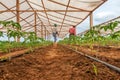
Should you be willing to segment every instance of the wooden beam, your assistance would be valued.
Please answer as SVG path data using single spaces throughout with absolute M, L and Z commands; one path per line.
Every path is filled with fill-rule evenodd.
M 52 19 L 49 19 L 49 20 L 62 24 L 62 22 Z M 42 16 L 42 17 L 46 18 L 46 17 L 38 13 L 38 15 Z M 67 25 L 73 25 L 71 24 L 63 23 Z M 50 24 L 49 23 L 49 25 L 50 25 Z
M 47 29 L 45 30 L 49 32 L 44 24 L 38 15 L 37 13 L 38 20 L 39 19 L 41 21 L 41 25 L 39 23 L 39 26 L 43 26 L 45 27 L 43 28 Z
M 23 19 L 27 19 L 34 15 L 34 14 L 35 13 L 31 14 L 28 16 Z M 20 20 L 20 22 L 24 21 L 25 20 Z M 30 23 L 30 22 L 29 21 L 29 23 Z
M 32 28 L 34 28 L 34 24 L 33 26 L 24 26 L 23 30 L 24 28 L 24 30 L 28 30 Z M 41 24 L 39 23 L 37 24 L 35 25 L 37 26 L 39 24 Z M 25 29 L 26 28 L 28 29 Z
M 43 39 L 43 25 L 41 25 L 41 36 Z M 41 24 L 43 24 L 42 21 Z
M 5 21 L 9 20 L 16 17 L 16 16 L 17 15 L 13 16 L 4 20 Z M 25 12 L 21 12 L 20 15 L 24 13 Z M 30 9 L 29 7 L 27 10 Z M 21 22 L 21 21 L 20 20 L 20 22 Z
M 16 19 L 17 23 L 20 23 L 20 16 L 19 12 L 20 8 L 19 0 L 16 0 Z M 15 41 L 20 42 L 20 37 L 15 37 L 18 39 Z M 19 30 L 18 29 L 18 31 L 19 31 Z
M 16 0 L 16 19 L 19 24 L 20 20 L 20 16 L 19 11 L 20 9 L 19 0 Z
M 70 26 L 68 25 L 63 25 L 63 27 L 67 27 L 66 28 Z M 49 25 L 43 25 L 46 27 L 51 26 Z M 57 25 L 57 27 L 61 27 L 61 25 Z M 50 25 L 53 27 L 55 25 Z M 41 26 L 41 24 L 38 25 Z M 33 21 L 33 20 L 32 19 L 32 21 Z M 24 24 L 24 26 L 25 26 L 25 25 Z
M 47 0 L 49 1 L 63 6 L 67 7 L 68 6 L 70 8 L 76 9 L 83 12 L 92 12 L 90 10 L 86 10 L 75 7 L 69 5 L 69 6 L 61 3 L 54 0 Z
M 47 40 L 49 40 L 49 35 L 50 35 L 47 30 Z
M 42 6 L 30 1 L 29 0 L 30 3 L 41 8 L 44 8 Z M 77 19 L 83 19 L 81 18 L 69 15 L 67 15 L 65 16 L 71 17 Z M 64 13 L 62 13 L 54 11 L 56 13 L 62 15 L 64 15 Z M 45 9 L 49 10 L 51 9 L 47 8 Z M 69 10 L 68 11 L 69 13 Z
M 45 10 L 47 11 L 41 10 L 33 10 L 35 11 L 31 10 L 19 10 L 19 12 L 65 12 L 67 10 Z M 7 12 L 16 12 L 16 10 L 0 10 L 0 13 Z M 66 12 L 82 12 L 79 10 L 69 10 Z
M 89 15 L 99 7 L 104 3 L 106 3 L 104 2 L 108 0 L 105 0 L 94 9 L 87 15 L 86 16 L 81 22 L 79 22 L 76 26 L 83 22 Z
M 28 22 L 31 23 L 35 20 L 34 19 L 30 21 Z M 28 24 L 26 23 L 21 26 L 26 26 Z M 32 26 L 34 25 L 30 25 L 28 26 Z
M 39 26 L 42 26 L 46 27 L 40 18 L 37 14 L 39 20 L 41 21 L 41 25 L 39 23 Z M 49 34 L 50 33 L 48 29 L 46 28 L 46 30 Z
M 44 27 L 45 29 L 45 41 L 47 36 L 47 31 L 46 27 Z
M 91 12 L 90 17 L 90 29 L 92 29 L 93 25 L 93 14 Z
M 92 13 L 94 11 L 107 1 L 108 0 L 101 0 L 104 1 L 91 11 Z
M 49 25 L 51 25 L 47 12 L 45 7 L 44 2 L 45 1 L 41 0 L 43 8 L 44 8 L 44 11 L 46 15 Z M 52 31 L 52 28 L 51 29 Z
M 56 15 L 47 14 L 50 16 L 54 17 L 58 19 L 63 19 L 63 18 L 55 16 Z M 79 23 L 71 20 L 69 20 L 65 19 L 65 21 L 71 22 L 74 23 Z
M 62 22 L 60 30 L 58 34 L 60 34 L 64 21 L 67 13 L 68 7 L 70 3 L 71 0 L 69 0 L 67 5 L 66 8 L 65 14 Z
M 43 26 L 41 25 L 45 26 L 44 23 L 42 21 L 38 15 L 37 13 L 38 18 L 41 22 L 42 23 L 43 23 L 43 24 L 40 25 L 39 23 L 39 26 Z M 48 29 L 47 31 L 49 32 Z
M 37 13 L 35 11 L 34 16 L 34 22 L 35 20 L 34 26 L 35 32 L 37 36 L 37 26 L 36 28 L 37 21 L 36 23 L 37 19 L 37 15 L 36 17 Z
M 48 31 L 46 29 L 46 40 L 48 40 Z
M 37 15 L 36 17 L 37 14 L 34 10 L 34 8 L 29 4 L 28 0 L 25 0 L 30 7 L 31 9 L 32 7 L 32 11 L 34 11 L 34 31 L 37 36 L 37 26 L 36 28 L 37 24 Z
M 42 24 L 43 23 L 42 25 L 44 25 L 44 23 L 42 21 L 38 15 L 36 11 L 36 18 L 37 16 L 39 20 Z M 35 10 L 34 9 L 30 4 L 28 0 L 25 0 L 30 7 L 31 7 L 34 12 Z M 37 32 L 37 29 L 36 30 Z
M 8 10 L 10 10 L 7 6 L 2 3 L 0 4 L 2 5 Z M 21 17 L 20 18 L 30 25 L 31 27 L 31 24 Z M 17 16 L 15 12 L 11 12 L 16 16 Z M 17 1 L 16 4 L 17 6 Z M 15 11 L 16 11 L 16 10 L 15 9 Z
M 11 10 L 13 10 L 11 9 L 16 7 L 16 5 L 8 9 Z M 19 4 L 22 4 L 26 1 L 24 1 Z M 0 4 L 4 4 L 2 3 L 0 2 Z M 0 14 L 2 13 L 1 11 Z M 14 9 L 14 11 L 15 11 L 15 10 Z
M 33 28 L 34 31 L 34 26 L 30 26 L 32 27 L 27 27 L 25 30 L 25 28 L 21 30 L 26 31 L 30 29 Z

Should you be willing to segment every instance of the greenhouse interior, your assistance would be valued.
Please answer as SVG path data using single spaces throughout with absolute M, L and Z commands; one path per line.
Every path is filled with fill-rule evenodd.
M 119 11 L 120 5 L 119 6 L 120 0 L 63 0 L 0 0 L 0 80 L 120 80 L 120 13 L 120 9 Z

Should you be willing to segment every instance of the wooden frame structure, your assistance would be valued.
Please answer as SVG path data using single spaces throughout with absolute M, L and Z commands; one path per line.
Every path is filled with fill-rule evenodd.
M 73 25 L 77 26 L 79 24 L 85 20 L 89 15 L 90 17 L 90 27 L 94 26 L 93 25 L 93 23 L 92 16 L 93 18 L 92 12 L 94 11 L 105 2 L 108 0 L 79 0 L 75 2 L 76 1 L 68 0 L 21 0 L 12 0 L 14 1 L 8 0 L 1 0 L 0 5 L 1 6 L 0 11 L 0 17 L 4 17 L 0 19 L 1 20 L 12 20 L 18 22 L 22 25 L 22 30 L 25 31 L 35 31 L 38 36 L 41 37 L 45 38 L 51 34 L 52 33 L 52 29 L 54 26 L 54 24 L 56 24 L 58 25 L 59 37 L 63 38 L 68 33 L 68 29 Z M 5 15 L 6 13 L 10 13 L 12 16 L 7 17 L 7 18 L 2 15 Z

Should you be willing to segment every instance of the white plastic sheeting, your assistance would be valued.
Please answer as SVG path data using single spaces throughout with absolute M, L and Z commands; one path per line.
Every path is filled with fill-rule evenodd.
M 41 26 L 46 27 L 47 31 L 48 29 L 49 35 L 52 31 L 52 28 L 54 24 L 55 24 L 59 25 L 57 26 L 59 33 L 59 37 L 64 37 L 68 32 L 69 28 L 73 25 L 77 25 L 81 23 L 84 20 L 96 9 L 106 1 L 107 0 L 19 0 L 19 4 L 17 4 L 21 8 L 19 9 L 20 19 L 20 23 L 22 26 L 23 31 L 36 31 L 34 30 L 35 22 L 35 12 L 37 13 L 36 22 L 37 33 L 40 34 L 41 30 Z M 16 21 L 16 2 L 18 1 L 16 0 L 0 0 L 0 20 L 11 20 Z M 45 34 L 44 32 L 43 36 Z

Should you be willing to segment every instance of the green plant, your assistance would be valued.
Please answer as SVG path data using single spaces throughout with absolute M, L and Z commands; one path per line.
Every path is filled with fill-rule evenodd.
M 120 31 L 116 31 L 118 32 L 114 32 L 113 34 L 110 34 L 111 38 L 114 39 L 119 39 L 120 37 Z
M 13 30 L 8 29 L 7 34 L 8 38 L 14 37 L 13 38 L 15 39 L 17 37 L 22 37 L 22 32 L 21 31 Z
M 2 26 L 4 27 L 8 27 L 6 28 L 13 27 L 11 28 L 15 29 L 21 30 L 21 25 L 19 23 L 12 21 L 0 21 L 0 24 L 4 25 Z
M 14 37 L 15 40 L 16 36 L 18 38 L 20 38 L 22 33 L 21 30 L 21 25 L 19 23 L 12 21 L 0 21 L 0 24 L 4 25 L 3 26 L 3 27 L 7 28 L 7 32 L 8 40 L 10 39 L 8 38 Z
M 25 42 L 28 42 L 26 41 L 31 42 L 35 42 L 37 39 L 38 38 L 35 32 L 29 32 L 24 34 L 26 35 L 27 33 L 27 38 L 25 38 Z
M 111 35 L 113 31 L 114 33 L 114 29 L 118 26 L 119 22 L 117 21 L 113 22 L 112 22 L 106 25 L 100 27 L 100 29 L 104 29 L 104 31 L 111 30 Z
M 3 33 L 4 32 L 0 31 L 0 37 L 3 37 Z
M 98 70 L 96 65 L 94 64 L 92 64 L 93 68 L 93 70 L 96 76 L 98 75 Z
M 3 46 L 1 48 L 4 53 L 9 53 L 12 46 L 10 43 L 5 43 L 7 44 L 3 44 Z
M 0 37 L 3 37 L 3 33 L 4 32 L 0 31 Z M 0 41 L 1 41 L 1 40 L 0 39 Z
M 5 61 L 9 58 L 5 57 L 1 57 L 3 58 L 0 58 L 0 61 Z

